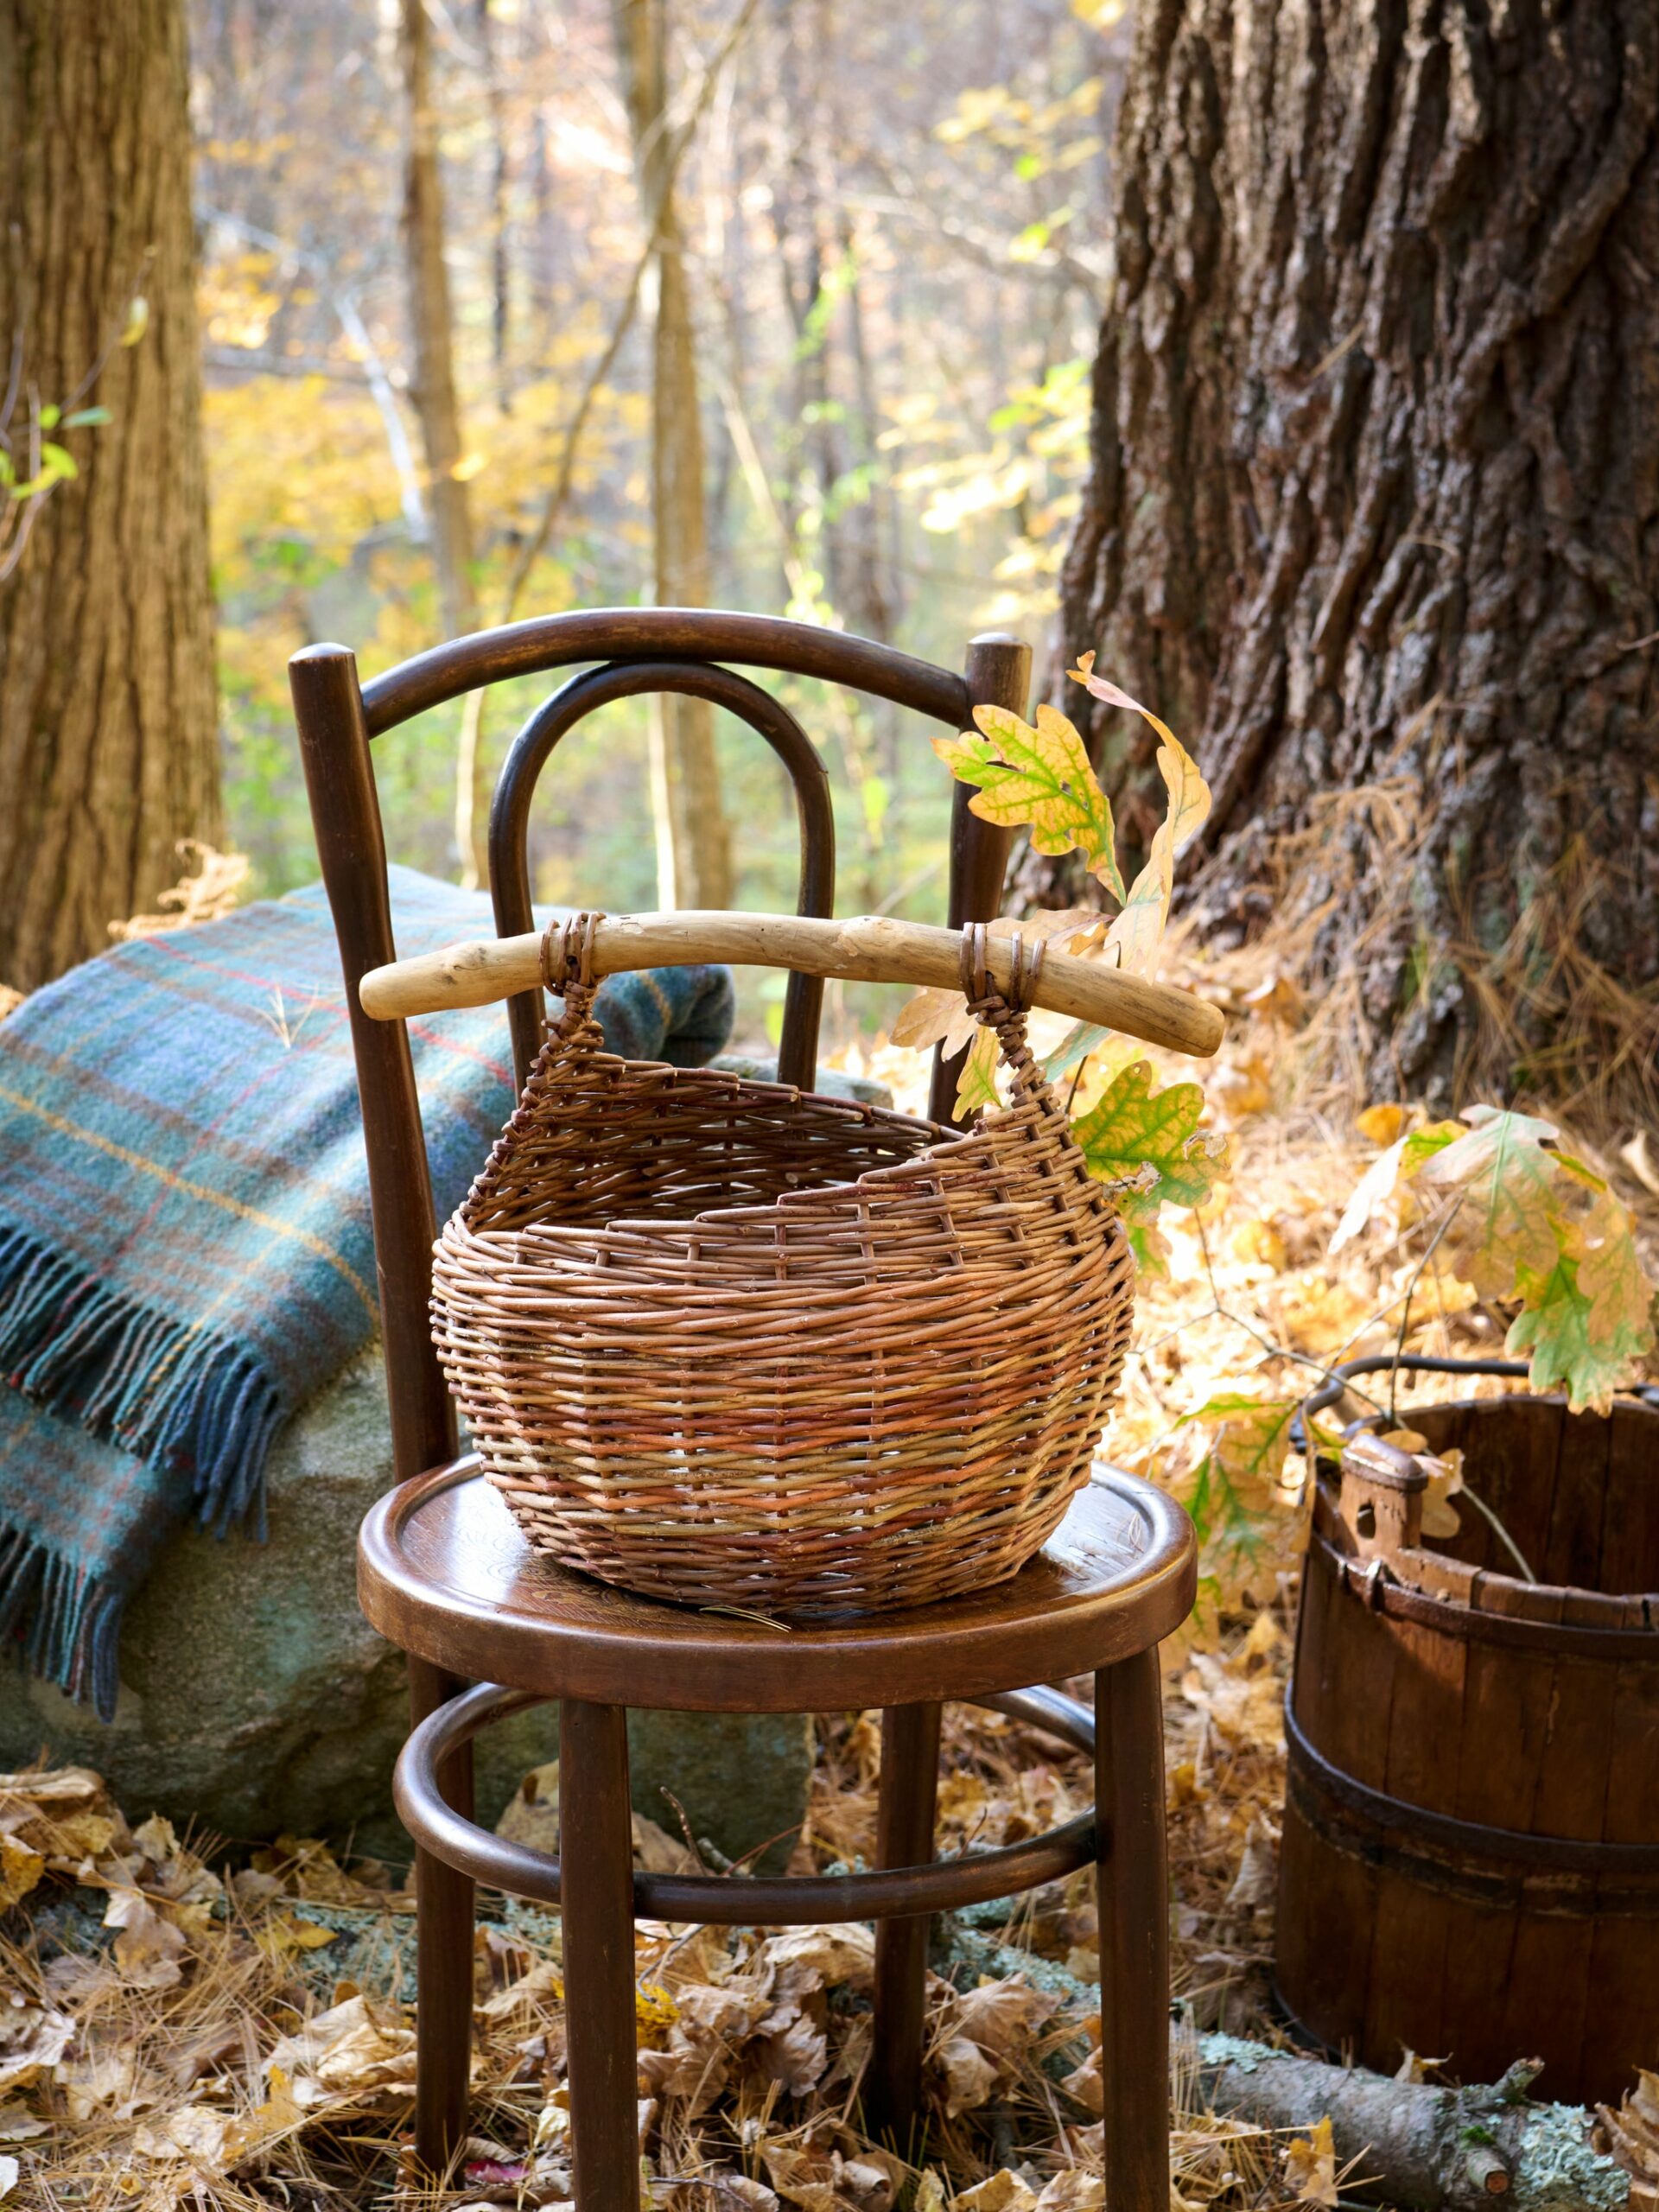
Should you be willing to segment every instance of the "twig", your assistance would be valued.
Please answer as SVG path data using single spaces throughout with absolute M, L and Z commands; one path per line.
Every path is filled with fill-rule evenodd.
M 1530 1584 L 1536 1584 L 1537 1578 L 1516 1541 L 1497 1514 L 1465 1481 L 1462 1486 L 1460 1494 L 1465 1496 L 1486 1520 L 1520 1568 L 1523 1579 Z
M 1389 1419 L 1397 1424 L 1397 1383 L 1400 1364 L 1409 1325 L 1412 1300 L 1420 1279 L 1461 1208 L 1467 1192 L 1459 1193 L 1416 1265 L 1403 1294 L 1403 1307 L 1389 1375 Z

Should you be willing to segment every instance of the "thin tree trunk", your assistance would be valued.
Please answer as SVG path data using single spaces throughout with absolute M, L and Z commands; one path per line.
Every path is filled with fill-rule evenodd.
M 454 364 L 453 318 L 445 251 L 445 226 L 426 0 L 402 0 L 399 46 L 406 113 L 404 239 L 415 365 L 412 394 L 421 428 L 428 483 L 428 505 L 442 635 L 452 639 L 476 627 L 472 524 L 467 484 L 455 472 L 465 454 Z M 473 885 L 486 880 L 487 861 L 476 745 L 467 745 L 464 732 L 456 772 L 455 831 L 463 880 Z
M 1211 938 L 1237 939 L 1287 895 L 1331 903 L 1318 940 L 1316 978 L 1345 992 L 1376 1090 L 1454 1096 L 1477 1084 L 1561 1085 L 1653 1052 L 1659 927 L 1659 13 L 1649 0 L 1525 0 L 1492 10 L 1455 0 L 1154 0 L 1141 10 L 1119 134 L 1116 289 L 1101 325 L 1090 478 L 1064 582 L 1063 636 L 1168 719 L 1198 754 L 1216 791 L 1198 896 Z M 1097 709 L 1091 739 L 1135 812 L 1156 781 L 1141 737 Z M 1297 878 L 1281 884 L 1274 851 L 1300 836 Z
M 484 59 L 486 101 L 492 147 L 490 180 L 490 229 L 492 280 L 492 353 L 497 409 L 504 416 L 512 411 L 508 364 L 511 313 L 511 267 L 508 230 L 508 192 L 511 167 L 511 148 L 505 88 L 501 71 L 492 0 L 477 0 L 477 22 L 480 42 Z
M 0 595 L 0 978 L 27 990 L 109 944 L 109 923 L 146 907 L 181 874 L 180 838 L 220 838 L 213 642 L 191 208 L 186 37 L 181 0 L 130 0 L 116 10 L 84 0 L 0 0 L 0 148 L 4 148 L 6 234 L 0 240 L 0 409 L 14 457 L 26 474 L 31 410 L 104 406 L 108 423 L 48 433 L 70 453 L 80 473 L 40 500 L 22 554 Z
M 640 195 L 648 217 L 656 210 L 653 257 L 657 293 L 652 356 L 652 467 L 656 598 L 661 606 L 706 606 L 709 594 L 702 443 L 690 305 L 675 194 L 667 168 L 671 137 L 666 112 L 666 26 L 664 0 L 613 0 L 616 43 L 632 134 Z M 729 834 L 722 806 L 711 708 L 704 702 L 665 696 L 653 702 L 652 789 L 658 819 L 659 895 L 664 906 L 728 906 L 733 887 Z

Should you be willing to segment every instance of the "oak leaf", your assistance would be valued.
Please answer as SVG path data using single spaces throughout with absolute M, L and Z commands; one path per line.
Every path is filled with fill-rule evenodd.
M 1593 1169 L 1559 1147 L 1557 1129 L 1541 1117 L 1484 1107 L 1470 1109 L 1463 1126 L 1447 1122 L 1402 1137 L 1372 1163 L 1353 1193 L 1330 1246 L 1333 1254 L 1362 1229 L 1390 1195 L 1408 1184 L 1441 1194 L 1447 1208 L 1437 1233 L 1457 1274 L 1484 1299 L 1520 1306 L 1505 1338 L 1507 1352 L 1530 1357 L 1529 1383 L 1536 1392 L 1565 1388 L 1572 1411 L 1604 1410 L 1655 1341 L 1649 1311 L 1653 1293 L 1636 1251 L 1633 1218 Z
M 1227 1162 L 1226 1141 L 1198 1129 L 1205 1096 L 1197 1084 L 1177 1084 L 1154 1092 L 1150 1064 L 1137 1059 L 1116 1075 L 1091 1109 L 1072 1125 L 1072 1134 L 1095 1177 L 1116 1185 L 1115 1197 L 1140 1258 L 1145 1243 L 1135 1233 L 1154 1230 L 1160 1207 L 1166 1202 L 1189 1208 L 1205 1205 Z
M 933 741 L 934 750 L 958 779 L 978 785 L 969 810 L 982 819 L 1008 829 L 1027 824 L 1033 849 L 1052 857 L 1081 848 L 1087 868 L 1122 903 L 1126 896 L 1115 852 L 1115 827 L 1109 802 L 1099 785 L 1077 730 L 1066 717 L 1047 704 L 1039 706 L 1034 728 L 1008 709 L 985 704 L 974 708 L 976 732 Z
M 1335 2208 L 1339 2199 L 1332 2123 L 1329 2117 L 1323 2117 L 1307 2135 L 1294 2139 L 1286 2151 L 1284 2178 L 1287 2185 L 1294 2190 L 1300 2204 Z

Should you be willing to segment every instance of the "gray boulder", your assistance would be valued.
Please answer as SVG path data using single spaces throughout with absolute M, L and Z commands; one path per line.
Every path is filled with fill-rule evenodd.
M 120 1697 L 112 1725 L 20 1672 L 0 1700 L 0 1769 L 20 1767 L 40 1755 L 97 1768 L 135 1821 L 155 1810 L 232 1841 L 314 1834 L 400 1864 L 409 1847 L 391 1806 L 390 1773 L 407 1723 L 403 1659 L 371 1630 L 358 1610 L 354 1586 L 354 1537 L 364 1512 L 392 1480 L 385 1383 L 378 1349 L 359 1357 L 291 1423 L 273 1450 L 268 1472 L 269 1540 L 263 1547 L 236 1535 L 220 1541 L 191 1527 L 171 1539 L 130 1609 L 122 1635 Z M 694 1832 L 737 1858 L 802 1821 L 813 1749 L 807 1719 L 641 1713 L 632 1716 L 632 1794 L 637 1809 L 677 1834 L 679 1821 L 664 1790 L 679 1800 Z M 557 1754 L 556 1714 L 550 1707 L 517 1716 L 476 1739 L 479 1815 L 493 1826 L 527 1770 Z

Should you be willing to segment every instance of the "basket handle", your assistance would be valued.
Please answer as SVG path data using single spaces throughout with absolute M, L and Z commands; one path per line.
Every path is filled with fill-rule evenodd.
M 956 931 L 881 916 L 839 920 L 763 913 L 695 911 L 594 918 L 586 934 L 586 952 L 593 978 L 642 969 L 706 963 L 778 967 L 812 975 L 949 988 L 962 987 L 963 936 Z M 1185 991 L 1120 971 L 1084 957 L 1048 949 L 1021 982 L 1012 940 L 988 934 L 982 948 L 986 977 L 1001 996 L 1030 989 L 1030 1004 L 1200 1058 L 1214 1054 L 1225 1026 L 1220 1009 Z M 543 937 L 534 932 L 510 938 L 469 941 L 370 970 L 359 984 L 361 1007 L 373 1019 L 391 1020 L 488 1003 L 536 987 L 543 979 Z

